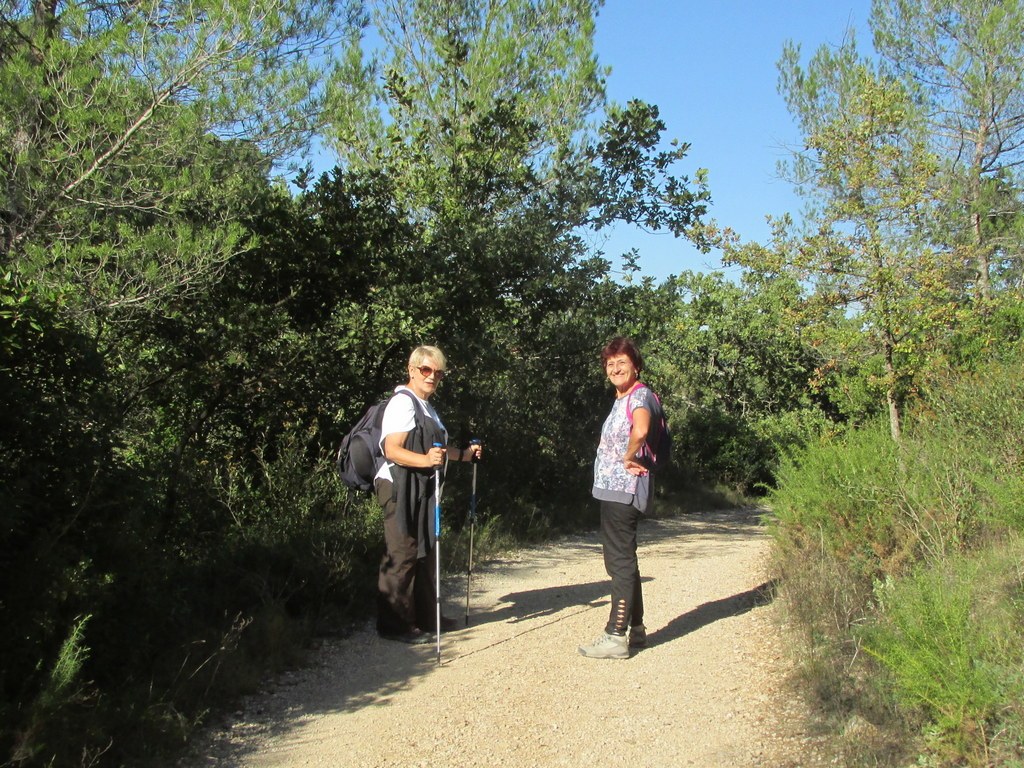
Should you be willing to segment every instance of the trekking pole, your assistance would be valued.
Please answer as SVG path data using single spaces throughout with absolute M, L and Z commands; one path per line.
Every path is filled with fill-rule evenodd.
M 436 602 L 436 622 L 435 626 L 437 649 L 437 664 L 441 665 L 441 570 L 440 565 L 441 561 L 440 552 L 441 524 L 441 498 L 440 465 L 435 470 L 435 530 Z M 441 443 L 434 442 L 433 447 L 443 447 Z
M 469 511 L 470 533 L 469 552 L 467 570 L 465 626 L 468 626 L 470 609 L 471 577 L 473 566 L 473 559 L 474 533 L 476 514 L 476 491 L 477 469 L 477 457 L 475 451 L 472 461 L 473 466 L 472 481 L 472 486 Z M 470 446 L 480 444 L 480 439 L 474 439 L 470 441 Z

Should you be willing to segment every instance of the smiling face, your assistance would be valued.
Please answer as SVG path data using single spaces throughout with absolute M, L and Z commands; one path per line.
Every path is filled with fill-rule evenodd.
M 409 358 L 408 371 L 408 386 L 421 400 L 426 400 L 435 392 L 446 373 L 447 360 L 444 354 L 438 347 L 424 345 L 415 348 Z
M 605 363 L 605 371 L 609 380 L 620 394 L 629 390 L 636 382 L 638 378 L 638 371 L 628 354 L 619 354 L 608 357 Z
M 431 357 L 424 357 L 417 365 L 409 364 L 409 386 L 421 399 L 426 400 L 434 393 L 446 373 L 444 367 Z

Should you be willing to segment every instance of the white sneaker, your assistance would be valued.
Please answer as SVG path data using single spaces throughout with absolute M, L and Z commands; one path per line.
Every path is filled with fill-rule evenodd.
M 628 642 L 628 647 L 645 647 L 647 642 L 646 628 L 642 623 L 631 627 L 629 631 Z
M 590 645 L 578 647 L 579 653 L 589 658 L 607 658 L 624 659 L 629 658 L 629 651 L 626 637 L 604 633 Z

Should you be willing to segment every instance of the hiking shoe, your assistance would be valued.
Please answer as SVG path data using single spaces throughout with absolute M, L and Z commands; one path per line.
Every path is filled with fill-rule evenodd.
M 629 657 L 629 651 L 626 637 L 604 633 L 590 645 L 578 647 L 579 653 L 589 658 L 606 658 L 625 659 Z
M 426 644 L 433 641 L 433 637 L 431 633 L 425 632 L 417 628 L 413 628 L 403 632 L 380 632 L 380 637 L 386 640 L 394 641 L 412 645 Z
M 628 647 L 642 647 L 646 646 L 647 640 L 646 630 L 645 625 L 641 624 L 630 627 L 628 641 Z

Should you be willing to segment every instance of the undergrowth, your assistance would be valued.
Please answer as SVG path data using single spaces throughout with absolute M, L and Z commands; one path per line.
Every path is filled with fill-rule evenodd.
M 798 638 L 803 679 L 849 765 L 903 765 L 912 758 L 922 765 L 1017 766 L 1024 764 L 1022 720 L 1024 645 L 1024 561 L 1021 466 L 1024 446 L 1024 365 L 998 364 L 974 377 L 948 380 L 930 407 L 915 413 L 899 446 L 890 439 L 884 424 L 874 424 L 794 454 L 785 461 L 769 500 L 774 516 L 774 566 L 782 582 L 782 596 Z M 854 719 L 870 722 L 872 736 L 857 743 L 843 736 Z

